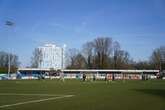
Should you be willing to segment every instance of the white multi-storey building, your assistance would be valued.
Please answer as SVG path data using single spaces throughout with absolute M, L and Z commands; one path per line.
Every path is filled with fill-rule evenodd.
M 65 68 L 65 45 L 62 47 L 60 47 L 54 44 L 45 44 L 44 46 L 38 47 L 38 48 L 41 53 L 41 60 L 40 58 L 39 68 L 50 68 L 57 69 L 61 69 Z

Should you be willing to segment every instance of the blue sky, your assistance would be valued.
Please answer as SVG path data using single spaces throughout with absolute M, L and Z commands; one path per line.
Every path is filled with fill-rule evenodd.
M 154 49 L 160 46 L 165 44 L 165 0 L 0 0 L 0 50 L 12 52 L 19 55 L 21 63 L 25 66 L 30 64 L 30 58 L 35 47 L 42 45 L 43 43 L 52 42 L 61 45 L 66 44 L 68 48 L 81 48 L 82 44 L 95 38 L 100 36 L 107 37 L 111 37 L 116 40 L 121 44 L 122 49 L 126 50 L 130 53 L 131 57 L 137 60 L 147 60 L 151 54 Z M 6 20 L 10 20 L 16 23 L 14 26 L 10 27 L 5 26 L 4 24 Z

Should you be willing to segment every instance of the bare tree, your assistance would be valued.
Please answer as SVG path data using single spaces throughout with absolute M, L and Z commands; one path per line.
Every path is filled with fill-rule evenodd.
M 112 49 L 112 39 L 108 37 L 98 37 L 100 38 L 96 38 L 93 42 L 95 57 L 95 64 L 96 68 L 102 69 L 107 68 L 109 68 L 109 62 L 108 64 L 110 53 L 111 55 Z
M 88 42 L 84 44 L 83 47 L 83 53 L 82 53 L 85 59 L 86 63 L 86 68 L 90 68 L 89 69 L 93 68 L 92 64 L 93 65 L 94 56 L 93 53 L 94 48 L 93 50 L 93 42 Z
M 67 59 L 66 64 L 67 68 L 74 68 L 75 61 L 76 57 L 78 54 L 79 53 L 77 49 L 73 48 L 71 49 L 69 49 L 66 54 L 67 54 L 66 57 L 67 55 Z
M 2 52 L 1 50 L 0 55 L 0 66 L 3 67 L 7 67 L 8 64 L 7 59 L 7 53 L 6 52 Z
M 86 68 L 86 62 L 84 56 L 80 53 L 78 54 L 77 55 L 75 58 L 74 64 L 74 68 L 78 69 L 82 69 Z
M 10 54 L 10 62 L 12 67 L 18 67 L 20 63 L 19 64 L 18 57 L 17 55 Z
M 113 43 L 112 39 L 108 37 L 100 37 L 93 40 L 94 41 L 86 42 L 83 46 L 83 48 L 81 52 L 80 52 L 76 49 L 70 49 L 67 56 L 69 56 L 69 63 L 68 68 L 82 68 L 105 69 L 112 68 L 112 69 L 126 68 L 130 68 L 132 63 L 130 59 L 129 53 L 125 51 L 120 49 L 120 44 L 117 42 L 116 41 Z
M 36 68 L 37 68 L 41 66 L 41 63 L 43 58 L 41 57 L 43 57 L 42 52 L 39 48 L 35 48 L 34 53 L 33 51 L 33 56 L 31 58 L 31 64 L 32 62 L 31 67 Z
M 128 67 L 129 61 L 130 58 L 128 57 L 130 57 L 128 53 L 129 52 L 127 52 L 123 50 L 119 50 L 117 53 L 116 57 L 115 55 L 116 58 L 114 64 L 115 62 L 115 69 L 123 69 Z
M 165 46 L 162 46 L 154 50 L 151 56 L 150 60 L 153 65 L 154 65 L 155 69 L 161 69 L 159 70 L 165 69 Z
M 0 54 L 0 67 L 2 71 L 7 72 L 6 69 L 7 71 L 9 59 L 10 58 L 11 73 L 12 72 L 16 72 L 16 70 L 18 67 L 20 63 L 17 55 L 14 54 L 1 51 Z
M 120 45 L 116 40 L 113 44 L 113 68 L 116 69 L 117 67 L 119 56 L 121 52 L 120 51 Z
M 0 55 L 0 67 L 8 67 L 8 61 L 9 61 L 8 57 L 10 54 L 10 60 L 11 66 L 16 67 L 20 66 L 19 65 L 18 56 L 14 54 L 3 52 L 1 50 Z

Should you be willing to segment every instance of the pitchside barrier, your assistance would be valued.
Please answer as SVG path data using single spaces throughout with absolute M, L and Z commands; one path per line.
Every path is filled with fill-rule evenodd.
M 114 80 L 141 80 L 142 78 L 143 77 L 139 74 L 126 74 L 122 75 L 124 74 L 95 74 L 95 78 L 98 80 L 104 80 L 107 76 L 107 80 L 113 80 L 113 75 L 114 75 Z M 66 79 L 82 79 L 82 74 L 65 74 L 64 77 Z M 25 75 L 21 76 L 22 77 L 17 79 L 38 79 L 40 78 L 36 75 L 35 75 L 29 74 L 31 75 Z M 58 79 L 61 77 L 59 76 L 43 76 L 45 80 L 46 79 Z M 92 74 L 86 74 L 86 80 L 90 80 L 94 78 L 94 75 Z M 149 79 L 154 79 L 157 77 L 154 75 L 147 75 L 146 77 Z M 14 76 L 10 77 L 10 79 L 14 79 L 12 80 L 16 79 L 16 75 L 12 75 Z
M 96 80 L 106 80 L 104 79 L 110 80 L 140 80 L 142 79 L 142 75 L 140 74 L 116 74 L 112 73 L 114 74 L 110 73 L 98 74 L 86 73 L 86 80 L 93 80 L 94 76 Z M 11 74 L 9 79 L 13 80 L 18 79 L 29 79 L 27 80 L 34 79 L 57 79 L 61 78 L 60 75 L 53 76 L 51 75 L 52 76 L 47 75 L 43 75 L 29 74 L 23 75 L 25 74 L 20 75 L 19 73 L 19 75 L 15 74 Z M 82 74 L 78 73 L 71 73 L 73 74 L 67 73 L 69 74 L 65 73 L 64 76 L 65 79 L 82 79 L 83 73 Z M 148 79 L 155 79 L 157 78 L 156 75 L 152 74 L 149 74 L 145 75 L 145 78 Z M 8 75 L 6 74 L 1 74 L 0 76 L 0 80 L 6 80 L 8 79 Z M 165 79 L 164 77 L 163 79 Z M 114 79 L 113 78 L 114 76 Z
M 114 75 L 114 79 L 119 80 L 126 80 L 124 79 L 129 80 L 140 80 L 141 79 L 141 75 L 137 74 L 107 74 L 108 79 L 111 80 L 113 79 L 113 75 Z

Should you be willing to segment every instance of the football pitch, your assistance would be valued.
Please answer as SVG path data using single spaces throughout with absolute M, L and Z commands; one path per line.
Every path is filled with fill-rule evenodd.
M 114 81 L 110 82 L 102 81 L 96 81 L 90 82 L 92 81 L 83 82 L 79 80 L 67 80 L 63 81 L 55 79 L 57 80 L 26 80 L 0 81 L 0 110 L 58 110 L 165 110 L 165 81 L 161 80 L 134 81 Z

